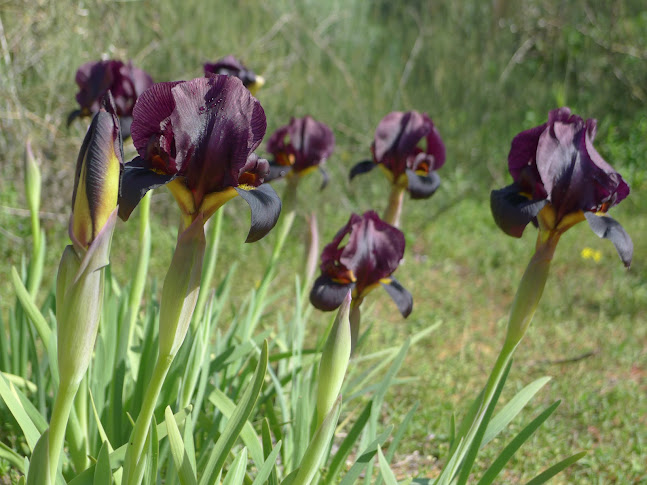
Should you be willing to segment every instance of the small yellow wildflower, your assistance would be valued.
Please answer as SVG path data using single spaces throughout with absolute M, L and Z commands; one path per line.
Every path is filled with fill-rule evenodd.
M 601 251 L 597 250 L 595 250 L 589 247 L 586 247 L 582 249 L 581 253 L 581 257 L 584 259 L 592 259 L 597 263 L 601 261 L 602 255 Z

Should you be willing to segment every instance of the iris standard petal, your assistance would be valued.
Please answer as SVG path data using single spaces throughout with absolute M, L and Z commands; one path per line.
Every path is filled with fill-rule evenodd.
M 353 225 L 349 240 L 341 253 L 339 260 L 344 266 L 352 270 L 355 276 L 357 288 L 360 292 L 365 288 L 372 286 L 395 271 L 404 255 L 405 241 L 404 234 L 396 228 L 381 220 L 375 211 L 368 211 L 361 218 L 359 222 Z
M 630 237 L 620 223 L 608 216 L 595 214 L 591 212 L 585 212 L 586 219 L 594 233 L 601 238 L 609 239 L 614 245 L 625 267 L 630 267 L 633 255 L 633 243 Z
M 238 78 L 223 76 L 216 76 L 209 78 L 200 78 L 177 85 L 172 90 L 176 107 L 170 117 L 173 128 L 176 151 L 176 162 L 179 172 L 187 177 L 187 185 L 196 195 L 196 205 L 200 204 L 203 194 L 238 185 L 239 171 L 245 164 L 250 153 L 258 147 L 265 133 L 266 121 L 264 112 L 260 104 L 244 87 Z

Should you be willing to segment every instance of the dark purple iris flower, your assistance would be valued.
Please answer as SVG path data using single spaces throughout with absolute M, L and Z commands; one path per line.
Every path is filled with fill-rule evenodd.
M 75 80 L 80 89 L 75 97 L 81 108 L 74 111 L 68 116 L 68 126 L 75 118 L 89 116 L 98 112 L 104 95 L 110 90 L 113 96 L 117 115 L 120 121 L 122 136 L 126 137 L 130 135 L 130 125 L 132 121 L 133 108 L 138 97 L 154 83 L 151 76 L 141 69 L 133 66 L 130 61 L 126 64 L 118 60 L 108 60 L 104 61 L 94 61 L 83 64 L 77 71 Z
M 266 120 L 263 108 L 237 78 L 219 75 L 206 78 L 200 78 L 188 81 L 158 83 L 142 94 L 133 112 L 132 137 L 139 156 L 125 166 L 119 205 L 120 217 L 125 220 L 148 190 L 167 184 L 181 208 L 186 223 L 191 223 L 201 212 L 205 220 L 227 201 L 237 195 L 243 197 L 252 209 L 252 225 L 247 241 L 256 241 L 265 235 L 275 224 L 280 212 L 281 203 L 276 193 L 269 184 L 261 185 L 269 170 L 269 163 L 252 152 L 261 144 L 266 128 Z
M 370 290 L 381 284 L 393 299 L 405 318 L 411 313 L 413 303 L 411 294 L 405 289 L 391 275 L 397 268 L 404 254 L 405 244 L 404 234 L 398 229 L 381 220 L 375 211 L 368 211 L 361 216 L 352 214 L 347 224 L 336 234 L 331 243 L 324 247 L 321 257 L 321 275 L 316 279 L 310 295 L 310 301 L 317 308 L 324 311 L 332 311 L 340 305 L 350 289 L 354 299 L 363 299 Z M 341 244 L 347 237 L 347 244 Z
M 321 166 L 332 153 L 335 146 L 335 139 L 332 131 L 326 124 L 316 121 L 310 115 L 302 118 L 292 118 L 289 124 L 281 127 L 268 139 L 267 150 L 273 155 L 274 160 L 270 162 L 270 180 L 292 173 L 298 175 L 302 175 L 316 168 L 320 170 L 324 179 L 322 188 L 327 184 L 328 176 Z
M 256 75 L 253 71 L 248 69 L 245 65 L 232 55 L 229 55 L 213 63 L 204 63 L 204 71 L 206 76 L 214 74 L 227 75 L 234 76 L 240 79 L 245 87 L 249 89 L 253 93 L 264 84 L 264 79 L 260 76 Z
M 630 266 L 633 252 L 633 244 L 629 236 L 619 223 L 604 213 L 628 196 L 630 190 L 623 178 L 603 159 L 593 146 L 598 123 L 593 119 L 584 120 L 571 112 L 569 108 L 565 107 L 550 111 L 548 122 L 519 134 L 513 139 L 508 159 L 509 170 L 514 182 L 505 188 L 491 192 L 491 208 L 496 223 L 506 234 L 520 238 L 529 221 L 539 225 L 540 229 L 560 234 L 585 218 L 597 236 L 612 240 L 625 266 Z
M 407 112 L 392 112 L 385 116 L 380 122 L 376 130 L 374 141 L 371 148 L 373 155 L 373 159 L 360 162 L 351 169 L 350 178 L 362 173 L 368 172 L 378 165 L 383 167 L 392 183 L 407 189 L 413 199 L 421 199 L 428 198 L 435 193 L 440 184 L 440 179 L 436 172 L 445 163 L 445 146 L 433 122 L 427 114 L 414 111 Z

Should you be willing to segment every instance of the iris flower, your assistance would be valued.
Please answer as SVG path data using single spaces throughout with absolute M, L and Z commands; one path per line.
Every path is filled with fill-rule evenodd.
M 75 80 L 80 89 L 75 97 L 81 108 L 74 111 L 68 116 L 68 126 L 76 117 L 88 117 L 98 112 L 103 97 L 110 90 L 114 99 L 116 113 L 119 118 L 122 136 L 126 137 L 130 135 L 130 126 L 132 122 L 133 108 L 140 94 L 154 84 L 151 76 L 141 69 L 133 66 L 131 62 L 125 64 L 120 60 L 91 61 L 82 65 L 77 71 Z
M 310 115 L 302 118 L 292 118 L 289 124 L 281 127 L 268 139 L 267 150 L 273 155 L 274 159 L 270 164 L 270 179 L 291 175 L 304 175 L 318 167 L 324 179 L 322 189 L 327 184 L 328 176 L 322 167 L 327 158 L 332 154 L 335 146 L 335 139 L 332 131 L 326 124 L 316 121 Z
M 361 301 L 370 291 L 381 284 L 395 302 L 405 319 L 411 312 L 413 303 L 411 294 L 392 276 L 404 256 L 405 242 L 404 234 L 398 229 L 382 221 L 374 211 L 368 211 L 361 216 L 352 214 L 347 224 L 336 234 L 331 243 L 324 247 L 321 257 L 321 274 L 316 280 L 310 295 L 310 300 L 315 307 L 324 311 L 331 311 L 339 307 L 350 289 L 354 301 Z M 344 240 L 348 241 L 342 246 Z
M 593 146 L 598 123 L 593 119 L 584 120 L 571 112 L 569 108 L 564 107 L 550 111 L 548 122 L 518 134 L 513 140 L 508 159 L 509 170 L 514 181 L 510 186 L 491 192 L 491 208 L 496 224 L 509 235 L 519 238 L 530 221 L 540 228 L 540 242 L 552 239 L 557 240 L 562 233 L 577 223 L 586 219 L 594 233 L 601 237 L 611 240 L 625 265 L 630 266 L 633 252 L 633 244 L 630 237 L 618 222 L 606 215 L 606 211 L 627 197 L 630 190 L 623 178 L 603 159 Z
M 230 198 L 240 195 L 252 208 L 251 228 L 246 241 L 251 242 L 262 238 L 275 224 L 281 210 L 281 203 L 275 191 L 267 184 L 261 185 L 269 170 L 269 163 L 252 152 L 261 144 L 266 128 L 266 118 L 262 107 L 237 78 L 221 75 L 215 75 L 208 78 L 200 78 L 190 81 L 158 83 L 142 94 L 133 112 L 132 137 L 139 156 L 125 166 L 119 210 L 121 218 L 125 220 L 148 190 L 166 184 L 182 210 L 184 229 L 200 215 L 205 221 Z
M 353 179 L 356 175 L 371 171 L 375 166 L 379 166 L 383 169 L 394 189 L 399 189 L 400 195 L 405 188 L 413 199 L 423 199 L 431 197 L 440 185 L 440 179 L 436 172 L 445 163 L 445 147 L 438 131 L 427 114 L 414 111 L 407 112 L 392 112 L 385 116 L 378 125 L 371 148 L 373 159 L 360 162 L 351 169 L 350 178 Z
M 232 54 L 220 59 L 214 63 L 204 63 L 204 71 L 206 76 L 214 74 L 235 76 L 240 79 L 245 87 L 249 89 L 254 95 L 258 89 L 264 85 L 265 81 L 263 77 L 255 74 L 252 70 L 250 70 Z

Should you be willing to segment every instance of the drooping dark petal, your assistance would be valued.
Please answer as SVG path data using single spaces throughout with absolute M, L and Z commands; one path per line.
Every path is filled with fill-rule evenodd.
M 322 177 L 322 182 L 320 186 L 320 190 L 326 189 L 325 188 L 329 182 L 329 176 L 327 172 L 323 167 L 319 166 L 319 171 Z
M 177 177 L 177 174 L 169 174 L 159 173 L 149 169 L 147 163 L 139 157 L 125 165 L 122 180 L 122 185 L 119 200 L 119 216 L 122 220 L 126 221 L 139 202 L 149 190 L 153 189 L 166 184 Z
M 395 278 L 391 277 L 389 283 L 382 283 L 382 285 L 396 304 L 403 317 L 406 318 L 410 315 L 413 307 L 413 300 L 412 296 Z
M 617 221 L 608 216 L 599 216 L 591 212 L 585 212 L 584 214 L 593 232 L 601 238 L 609 239 L 614 245 L 625 267 L 630 267 L 633 255 L 633 243 L 629 235 Z
M 352 180 L 356 176 L 360 174 L 366 173 L 372 170 L 377 165 L 371 160 L 364 160 L 354 165 L 351 169 L 349 175 L 349 179 Z
M 251 211 L 251 227 L 245 242 L 254 242 L 265 236 L 275 225 L 279 217 L 281 209 L 281 202 L 279 197 L 274 190 L 269 184 L 263 184 L 258 187 L 248 190 L 238 187 L 235 188 L 239 195 L 249 204 Z
M 440 185 L 441 179 L 434 170 L 427 175 L 420 175 L 410 169 L 406 170 L 408 184 L 407 188 L 410 194 L 412 199 L 425 199 L 430 197 L 433 195 Z
M 348 293 L 354 286 L 352 283 L 346 284 L 341 284 L 334 281 L 327 275 L 320 275 L 315 281 L 312 289 L 310 293 L 310 300 L 314 307 L 323 311 L 333 311 L 339 307 Z
M 340 263 L 352 270 L 355 276 L 357 289 L 360 292 L 392 274 L 397 268 L 404 254 L 405 244 L 404 234 L 400 230 L 381 220 L 375 211 L 368 211 L 362 216 L 360 221 L 352 226 L 352 230 L 348 243 L 344 248 L 339 258 Z
M 491 211 L 496 224 L 500 228 L 508 235 L 518 238 L 522 236 L 524 230 L 528 223 L 532 221 L 546 204 L 548 200 L 535 200 L 529 199 L 520 194 L 520 188 L 515 183 L 501 189 L 492 191 L 490 201 Z
M 81 110 L 77 109 L 69 113 L 68 118 L 67 116 L 66 126 L 69 127 L 73 121 L 77 118 L 81 116 Z

